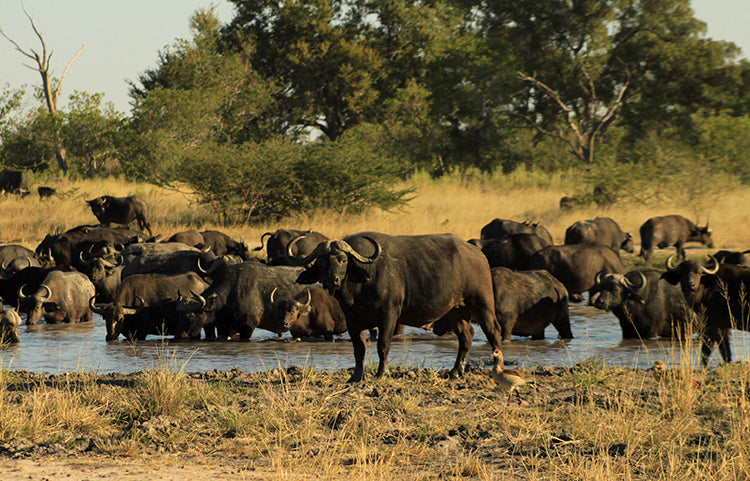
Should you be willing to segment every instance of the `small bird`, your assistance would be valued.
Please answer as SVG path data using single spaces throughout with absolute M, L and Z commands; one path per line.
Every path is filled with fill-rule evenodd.
M 490 371 L 490 375 L 496 384 L 501 388 L 509 391 L 508 405 L 511 405 L 514 390 L 516 392 L 518 404 L 521 405 L 523 401 L 519 392 L 518 388 L 527 384 L 533 384 L 533 379 L 515 370 L 503 370 L 503 355 L 501 350 L 497 349 L 492 353 L 492 358 L 495 364 Z
M 662 361 L 656 361 L 650 370 L 652 371 L 655 379 L 660 385 L 664 385 L 669 381 L 668 376 L 669 372 L 667 369 L 666 364 Z M 671 375 L 672 379 L 670 380 L 682 380 L 683 378 L 682 372 L 678 371 L 672 371 Z M 698 388 L 702 385 L 700 382 L 694 379 L 690 379 L 692 388 Z

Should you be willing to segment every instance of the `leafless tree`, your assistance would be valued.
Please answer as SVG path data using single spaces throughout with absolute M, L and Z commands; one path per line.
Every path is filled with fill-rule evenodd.
M 60 78 L 55 80 L 51 75 L 50 68 L 50 62 L 53 52 L 47 50 L 46 42 L 37 27 L 34 19 L 29 13 L 21 1 L 22 9 L 29 20 L 33 30 L 40 42 L 42 47 L 41 54 L 33 49 L 25 50 L 15 41 L 6 35 L 4 31 L 0 27 L 0 34 L 13 44 L 17 51 L 34 61 L 36 65 L 30 65 L 24 64 L 26 67 L 39 72 L 42 80 L 42 91 L 49 114 L 58 115 L 57 102 L 64 78 L 73 61 L 85 50 L 85 45 L 73 56 L 66 66 Z M 56 155 L 59 168 L 65 173 L 67 173 L 68 167 L 66 156 L 65 147 L 59 139 L 59 131 L 56 149 Z

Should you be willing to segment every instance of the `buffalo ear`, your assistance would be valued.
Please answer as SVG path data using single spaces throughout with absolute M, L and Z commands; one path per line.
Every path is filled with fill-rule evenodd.
M 669 270 L 661 274 L 661 279 L 663 279 L 667 282 L 673 285 L 677 285 L 680 281 L 680 275 L 679 271 L 675 270 Z
M 313 284 L 319 282 L 319 270 L 316 262 L 310 266 L 300 273 L 296 281 L 299 284 Z
M 347 276 L 352 282 L 361 283 L 370 282 L 371 276 L 367 270 L 356 262 L 349 261 Z

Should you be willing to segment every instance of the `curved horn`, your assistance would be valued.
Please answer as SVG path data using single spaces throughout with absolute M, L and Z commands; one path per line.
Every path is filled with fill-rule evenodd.
M 102 315 L 107 310 L 105 307 L 101 307 L 95 303 L 95 300 L 96 296 L 97 295 L 93 296 L 89 299 L 89 306 L 92 311 L 98 314 Z
M 10 260 L 8 259 L 3 259 L 2 263 L 0 263 L 0 269 L 4 270 L 6 269 L 8 265 Z
M 202 310 L 206 305 L 206 301 L 204 297 L 200 294 L 194 293 L 191 289 L 191 295 L 195 297 L 200 301 L 201 305 L 199 309 L 200 310 Z
M 672 266 L 672 262 L 673 260 L 677 255 L 678 254 L 674 254 L 667 258 L 667 259 L 665 263 L 666 268 L 668 271 L 674 269 L 674 266 Z
M 310 263 L 323 252 L 330 249 L 330 241 L 326 241 L 319 243 L 313 251 L 307 256 L 303 258 L 292 255 L 292 249 L 297 242 L 306 236 L 301 236 L 294 239 L 288 243 L 285 252 L 286 259 L 293 265 L 298 266 L 304 266 Z
M 270 301 L 272 305 L 274 302 L 274 298 L 275 292 L 276 292 L 278 288 L 276 286 L 272 291 L 270 295 Z
M 379 243 L 375 240 L 370 237 L 366 236 L 362 236 L 362 238 L 366 239 L 372 243 L 376 251 L 369 257 L 362 256 L 362 255 L 355 251 L 351 245 L 344 241 L 340 241 L 340 246 L 357 261 L 368 264 L 374 262 L 378 258 L 381 253 L 381 247 Z
M 595 284 L 600 284 L 605 274 L 606 273 L 602 270 L 600 270 L 595 276 Z
M 311 294 L 309 289 L 305 289 L 307 293 L 307 300 L 304 306 L 306 308 L 308 308 L 310 306 L 311 300 Z
M 27 284 L 24 284 L 20 286 L 17 292 L 17 297 L 22 300 L 24 300 L 28 298 L 29 296 L 25 294 L 24 293 L 23 291 L 26 285 Z
M 45 300 L 50 298 L 52 293 L 51 288 L 45 284 L 43 284 L 39 287 L 46 290 L 47 291 L 47 295 L 45 296 L 41 296 L 41 299 L 45 299 Z
M 719 268 L 719 264 L 713 256 L 709 255 L 709 259 L 713 267 L 712 268 L 708 268 L 704 266 L 701 266 L 701 270 L 706 274 L 715 274 L 718 272 Z
M 88 260 L 84 259 L 84 255 L 83 251 L 80 251 L 79 254 L 79 261 L 80 261 L 82 265 L 87 266 L 91 265 L 94 261 L 94 259 L 90 259 Z
M 637 284 L 632 283 L 624 274 L 621 278 L 620 281 L 622 284 L 630 289 L 637 290 L 644 288 L 647 283 L 647 280 L 642 272 L 636 271 L 641 282 Z

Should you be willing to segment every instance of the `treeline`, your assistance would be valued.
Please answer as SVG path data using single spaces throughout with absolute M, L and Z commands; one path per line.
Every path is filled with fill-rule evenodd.
M 211 8 L 197 11 L 191 19 L 192 36 L 159 53 L 156 64 L 131 84 L 132 109 L 128 116 L 102 104 L 101 94 L 75 93 L 67 110 L 53 115 L 40 110 L 20 119 L 12 116 L 19 92 L 8 88 L 0 102 L 0 163 L 40 171 L 57 169 L 54 152 L 64 146 L 69 159 L 68 175 L 85 176 L 121 174 L 163 184 L 179 182 L 191 186 L 229 223 L 276 218 L 314 207 L 357 210 L 374 205 L 388 208 L 406 201 L 408 190 L 393 188 L 417 169 L 437 175 L 471 169 L 491 171 L 579 169 L 585 188 L 604 185 L 613 195 L 644 195 L 643 182 L 665 185 L 694 181 L 697 174 L 715 184 L 750 181 L 750 65 L 734 44 L 705 37 L 705 24 L 695 18 L 687 0 L 491 0 L 482 2 L 389 0 L 307 1 L 231 0 L 237 9 L 233 20 L 222 26 Z

